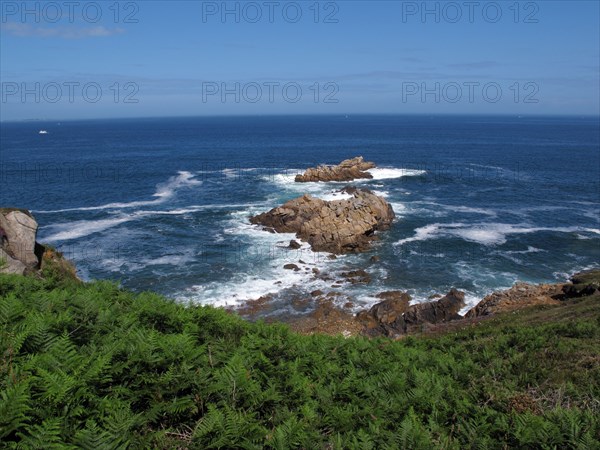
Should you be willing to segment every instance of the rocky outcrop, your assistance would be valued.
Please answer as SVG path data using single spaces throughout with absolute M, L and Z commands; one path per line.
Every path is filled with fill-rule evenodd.
M 562 285 L 556 284 L 549 284 L 533 285 L 526 283 L 517 283 L 508 290 L 494 292 L 484 298 L 473 308 L 465 316 L 470 318 L 489 315 L 497 313 L 510 312 L 527 307 L 539 305 L 549 305 L 561 303 L 558 299 L 561 294 Z
M 463 317 L 458 312 L 465 306 L 464 293 L 453 289 L 440 299 L 438 294 L 429 298 L 435 301 L 425 303 L 410 305 L 411 296 L 401 291 L 386 291 L 375 296 L 381 300 L 368 310 L 364 310 L 352 317 L 347 310 L 340 309 L 338 301 L 320 306 L 308 318 L 301 320 L 303 326 L 297 326 L 296 321 L 291 322 L 292 329 L 306 333 L 306 324 L 310 324 L 309 331 L 330 334 L 336 334 L 342 332 L 346 335 L 362 334 L 371 337 L 383 336 L 397 338 L 407 334 L 428 334 L 445 333 L 474 326 L 496 314 L 511 313 L 533 306 L 563 307 L 570 302 L 576 303 L 588 298 L 600 302 L 600 269 L 577 273 L 571 279 L 571 283 L 532 285 L 525 283 L 517 283 L 510 289 L 490 294 Z M 325 294 L 321 291 L 314 291 L 312 296 L 319 302 L 327 302 L 331 298 L 342 295 L 338 291 Z M 344 303 L 344 308 L 353 308 L 353 302 Z
M 336 166 L 332 166 L 322 165 L 315 168 L 310 168 L 303 174 L 295 176 L 295 182 L 317 182 L 321 181 L 325 182 L 334 181 L 351 181 L 357 179 L 371 179 L 372 175 L 366 171 L 376 167 L 374 163 L 364 161 L 363 156 L 345 160 Z
M 364 333 L 370 336 L 397 334 L 397 330 L 404 328 L 403 314 L 409 309 L 410 296 L 406 293 L 399 291 L 387 291 L 376 296 L 384 300 L 372 306 L 368 311 L 362 311 L 357 314 L 356 319 L 363 325 Z
M 508 290 L 495 292 L 483 298 L 479 304 L 468 312 L 466 317 L 471 318 L 500 313 L 510 312 L 532 306 L 549 305 L 557 305 L 568 299 L 600 294 L 600 270 L 590 270 L 575 274 L 571 278 L 571 283 L 557 284 L 547 284 L 533 285 L 526 283 L 517 283 Z
M 36 242 L 36 236 L 38 225 L 35 219 L 28 210 L 13 208 L 0 208 L 0 273 L 7 273 L 23 275 L 50 276 L 60 280 L 68 280 L 79 281 L 75 268 L 72 263 L 65 259 L 61 253 L 47 246 L 42 245 Z
M 337 254 L 360 252 L 368 250 L 372 241 L 376 239 L 375 232 L 389 228 L 395 216 L 392 207 L 382 198 L 367 190 L 356 189 L 349 199 L 326 201 L 307 195 L 291 200 L 281 206 L 251 218 L 250 223 L 263 225 L 268 230 L 274 230 L 281 233 L 295 233 L 298 238 L 309 243 L 314 251 L 325 251 Z
M 463 318 L 458 313 L 465 305 L 463 292 L 453 289 L 448 294 L 436 301 L 409 306 L 410 296 L 406 293 L 398 291 L 392 291 L 379 294 L 378 297 L 385 299 L 381 302 L 376 304 L 369 310 L 358 313 L 357 320 L 363 324 L 363 334 L 374 337 L 380 335 L 391 337 L 417 331 L 425 324 L 435 324 Z
M 294 331 L 304 334 L 318 334 L 341 335 L 347 337 L 360 334 L 361 329 L 361 325 L 351 312 L 345 311 L 334 304 L 331 298 L 319 298 L 317 302 L 316 306 L 313 312 L 309 315 L 296 318 L 289 323 Z
M 571 284 L 566 284 L 561 288 L 565 298 L 574 298 L 593 295 L 600 294 L 600 270 L 590 270 L 586 271 L 580 272 L 571 277 Z
M 404 318 L 408 328 L 425 323 L 435 323 L 446 322 L 463 318 L 457 313 L 465 306 L 464 297 L 464 293 L 455 289 L 451 289 L 445 296 L 435 301 L 415 305 L 411 306 L 405 314 Z
M 12 208 L 0 208 L 0 272 L 22 274 L 38 269 L 40 265 L 41 258 L 40 249 L 43 254 L 43 249 L 39 248 L 35 242 L 38 225 L 34 218 L 28 211 Z

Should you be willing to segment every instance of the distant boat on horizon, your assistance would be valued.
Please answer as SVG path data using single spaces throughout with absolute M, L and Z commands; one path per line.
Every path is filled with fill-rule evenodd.
M 40 129 L 39 134 L 48 134 L 48 131 L 46 130 L 41 130 Z

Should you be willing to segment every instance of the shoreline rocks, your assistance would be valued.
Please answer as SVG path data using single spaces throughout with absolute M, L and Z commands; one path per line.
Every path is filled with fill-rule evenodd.
M 366 162 L 361 155 L 354 158 L 345 160 L 335 166 L 321 165 L 315 168 L 310 168 L 306 170 L 304 174 L 300 174 L 295 177 L 295 182 L 321 182 L 338 181 L 343 182 L 358 179 L 369 179 L 373 178 L 371 174 L 366 171 L 377 166 L 372 162 Z
M 367 311 L 362 311 L 357 314 L 356 318 L 363 326 L 362 334 L 373 337 L 381 335 L 393 337 L 419 330 L 422 325 L 439 323 L 462 319 L 458 312 L 465 306 L 464 293 L 452 288 L 445 296 L 435 301 L 412 305 L 408 305 L 411 299 L 408 294 L 398 291 L 393 291 L 381 293 L 377 297 L 385 299 L 376 304 Z
M 570 283 L 543 284 L 535 285 L 527 283 L 517 283 L 509 289 L 502 291 L 496 291 L 482 299 L 478 304 L 467 313 L 465 317 L 470 318 L 515 311 L 527 307 L 543 305 L 557 305 L 564 301 L 585 296 L 600 294 L 600 270 L 589 270 L 574 274 L 570 279 Z
M 567 301 L 576 301 L 580 298 L 593 296 L 600 301 L 600 269 L 576 273 L 571 278 L 571 283 L 563 283 L 534 285 L 526 283 L 517 283 L 509 289 L 495 292 L 487 296 L 465 315 L 461 316 L 459 312 L 465 305 L 465 297 L 463 292 L 453 289 L 442 297 L 438 295 L 429 297 L 434 301 L 410 305 L 411 297 L 404 291 L 386 291 L 375 295 L 380 301 L 369 308 L 359 311 L 353 315 L 346 310 L 353 307 L 352 298 L 346 296 L 347 302 L 342 305 L 339 301 L 322 305 L 323 301 L 337 296 L 341 298 L 343 294 L 337 291 L 333 291 L 326 294 L 322 291 L 315 291 L 316 308 L 310 315 L 298 319 L 286 320 L 294 331 L 302 332 L 353 335 L 361 335 L 369 337 L 385 336 L 391 338 L 399 338 L 403 336 L 418 333 L 441 333 L 473 325 L 498 314 L 514 313 L 525 308 L 536 307 L 554 307 L 562 305 Z M 321 321 L 325 313 L 328 319 Z M 335 325 L 331 327 L 333 316 Z M 343 289 L 341 283 L 337 288 Z M 310 324 L 309 330 L 306 324 Z
M 561 295 L 563 286 L 562 284 L 549 284 L 533 285 L 528 283 L 518 282 L 509 289 L 492 293 L 483 298 L 478 304 L 467 313 L 465 317 L 471 318 L 489 315 L 497 313 L 510 312 L 526 307 L 540 305 L 551 305 L 560 303 L 559 296 Z
M 389 229 L 395 216 L 391 205 L 382 198 L 365 189 L 355 189 L 350 199 L 327 201 L 315 198 L 307 194 L 301 197 L 289 201 L 284 204 L 269 211 L 250 218 L 250 223 L 262 225 L 266 230 L 274 230 L 280 233 L 295 233 L 297 238 L 309 243 L 313 251 L 324 251 L 336 254 L 363 252 L 369 249 L 371 242 L 377 239 L 375 232 Z

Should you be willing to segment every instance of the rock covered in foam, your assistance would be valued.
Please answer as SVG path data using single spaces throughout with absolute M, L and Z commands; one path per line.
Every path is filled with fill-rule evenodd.
M 300 174 L 295 177 L 295 182 L 306 182 L 351 181 L 357 179 L 371 179 L 372 175 L 366 171 L 377 166 L 372 162 L 366 162 L 361 155 L 354 158 L 345 160 L 335 166 L 322 165 L 315 168 L 308 168 L 304 174 Z

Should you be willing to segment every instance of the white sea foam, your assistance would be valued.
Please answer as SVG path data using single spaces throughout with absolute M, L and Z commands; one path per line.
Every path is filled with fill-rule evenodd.
M 106 230 L 110 228 L 135 219 L 137 216 L 130 216 L 128 217 L 121 217 L 97 220 L 86 220 L 53 225 L 49 228 L 56 231 L 54 233 L 44 237 L 42 241 L 51 242 L 62 241 L 75 239 Z
M 122 203 L 113 203 L 97 206 L 74 208 L 69 208 L 57 210 L 36 210 L 35 213 L 55 213 L 77 211 L 90 211 L 110 209 L 118 209 L 135 208 L 143 206 L 157 205 L 163 203 L 174 196 L 178 188 L 202 185 L 202 181 L 193 179 L 194 175 L 186 171 L 179 171 L 177 176 L 170 177 L 167 182 L 158 184 L 155 193 L 153 194 L 154 200 L 137 201 Z
M 334 262 L 326 259 L 326 254 L 313 252 L 307 243 L 298 241 L 301 247 L 295 250 L 288 249 L 289 241 L 296 238 L 294 233 L 270 233 L 248 222 L 248 217 L 262 210 L 258 207 L 250 207 L 245 209 L 231 212 L 229 222 L 224 225 L 223 234 L 236 240 L 236 246 L 230 250 L 237 252 L 233 257 L 248 265 L 246 271 L 237 273 L 226 283 L 216 281 L 193 286 L 178 294 L 177 298 L 203 304 L 209 304 L 219 306 L 238 306 L 249 300 L 256 299 L 265 295 L 280 292 L 286 289 L 315 289 L 327 287 L 325 282 L 314 278 L 311 268 L 321 267 Z M 298 271 L 284 269 L 283 266 L 289 263 L 295 264 L 302 270 Z M 342 256 L 337 261 L 343 261 Z M 242 245 L 237 246 L 241 241 Z
M 157 258 L 144 260 L 142 263 L 145 266 L 168 265 L 179 266 L 195 261 L 195 255 L 191 252 L 186 252 L 184 253 L 165 255 Z
M 405 205 L 401 203 L 397 202 L 389 202 L 390 206 L 391 205 L 394 212 L 397 216 L 402 216 L 406 214 L 407 209 Z
M 217 209 L 233 209 L 242 208 L 244 211 L 246 208 L 257 207 L 263 207 L 268 203 L 264 202 L 259 203 L 251 203 L 229 204 L 218 204 L 196 205 L 192 205 L 181 208 L 177 208 L 172 210 L 140 210 L 135 212 L 135 214 L 150 215 L 183 215 L 207 210 L 211 211 Z
M 503 253 L 514 254 L 526 254 L 530 253 L 547 252 L 547 250 L 545 250 L 533 247 L 534 246 L 527 246 L 529 247 L 525 250 L 515 251 L 506 251 Z
M 303 242 L 300 250 L 289 250 L 284 248 L 292 235 L 279 234 L 266 237 L 264 242 L 258 242 L 254 247 L 235 257 L 247 258 L 251 261 L 255 259 L 255 264 L 245 273 L 237 273 L 226 283 L 214 281 L 203 285 L 196 285 L 177 295 L 181 299 L 185 299 L 202 304 L 209 304 L 217 306 L 238 306 L 247 301 L 292 288 L 306 288 L 310 286 L 316 290 L 319 286 L 324 287 L 324 281 L 315 279 L 310 269 L 317 266 L 314 260 L 316 256 L 311 256 L 312 251 Z M 288 263 L 296 264 L 300 269 L 299 271 L 284 269 L 283 266 Z M 244 232 L 238 229 L 239 234 Z M 306 261 L 300 264 L 299 260 Z M 278 238 L 277 242 L 273 236 Z
M 331 192 L 319 195 L 318 196 L 320 199 L 328 201 L 347 199 L 353 198 L 353 195 L 345 192 L 335 191 L 331 191 Z
M 422 205 L 433 206 L 436 213 L 439 213 L 440 210 L 463 213 L 476 214 L 486 215 L 492 217 L 497 217 L 497 212 L 490 209 L 481 208 L 458 205 L 449 205 L 441 204 L 436 202 L 428 201 L 416 201 L 412 204 Z M 442 213 L 443 216 L 447 214 Z
M 465 298 L 464 296 L 465 305 L 458 313 L 459 315 L 464 316 L 466 315 L 468 311 L 475 307 L 483 298 L 484 296 L 474 294 L 469 292 L 465 292 Z
M 265 181 L 270 181 L 288 188 L 297 188 L 300 190 L 309 190 L 317 186 L 321 186 L 327 184 L 346 184 L 349 182 L 339 182 L 335 181 L 329 182 L 317 182 L 295 183 L 295 175 L 303 173 L 302 169 L 290 169 L 282 173 L 271 175 L 266 175 L 262 177 Z M 403 177 L 418 176 L 425 174 L 426 170 L 421 170 L 401 168 L 383 168 L 376 168 L 366 170 L 372 175 L 373 179 L 358 179 L 351 181 L 354 183 L 365 182 L 373 180 L 379 180 L 394 179 Z M 381 187 L 384 185 L 378 184 L 377 187 Z
M 290 170 L 271 176 L 266 175 L 261 178 L 266 181 L 274 183 L 281 189 L 285 191 L 291 191 L 298 196 L 306 193 L 314 197 L 329 201 L 333 200 L 348 199 L 353 196 L 350 194 L 340 192 L 341 188 L 349 183 L 347 182 L 331 182 L 327 183 L 319 182 L 313 182 L 299 183 L 295 182 L 295 177 L 297 173 L 302 173 L 301 169 L 297 171 Z M 331 189 L 336 185 L 340 187 L 337 189 Z
M 381 197 L 385 198 L 389 197 L 389 193 L 388 191 L 376 190 L 371 191 L 376 195 L 380 196 Z
M 600 269 L 600 263 L 594 263 L 596 264 L 582 265 L 576 266 L 572 268 L 572 272 L 562 272 L 556 271 L 552 274 L 555 279 L 562 282 L 567 281 L 575 274 L 584 271 Z
M 465 240 L 489 246 L 502 244 L 506 242 L 507 235 L 514 234 L 520 234 L 540 232 L 585 233 L 589 233 L 600 234 L 600 230 L 596 229 L 580 227 L 531 227 L 520 225 L 497 223 L 469 224 L 463 223 L 434 223 L 416 229 L 414 236 L 399 240 L 393 245 L 402 245 L 411 242 L 452 236 L 459 237 Z
M 402 239 L 393 244 L 396 245 L 402 245 L 410 242 L 427 240 L 435 236 L 439 229 L 439 224 L 431 224 L 416 229 L 414 236 Z
M 169 210 L 140 210 L 132 212 L 128 214 L 120 214 L 109 218 L 94 220 L 82 220 L 55 224 L 44 227 L 41 229 L 43 240 L 49 242 L 63 241 L 76 239 L 96 233 L 101 232 L 124 223 L 152 216 L 171 215 L 183 215 L 206 210 L 222 209 L 243 208 L 240 213 L 246 215 L 249 209 L 264 207 L 264 203 L 249 203 L 245 204 L 199 205 Z
M 506 242 L 506 233 L 511 231 L 495 228 L 479 227 L 481 228 L 464 228 L 451 230 L 450 234 L 453 234 L 462 238 L 465 240 L 478 243 L 485 245 L 494 245 Z
M 310 183 L 295 183 L 295 175 L 302 173 L 302 170 L 298 169 L 291 169 L 285 171 L 281 173 L 264 175 L 260 177 L 264 180 L 262 181 L 272 182 L 279 185 L 307 185 Z
M 600 222 L 600 210 L 589 210 L 591 211 L 586 211 L 581 213 L 581 215 L 592 219 L 596 221 L 596 222 Z
M 157 266 L 175 266 L 179 267 L 192 262 L 196 261 L 196 255 L 191 251 L 187 250 L 176 253 L 165 255 L 155 258 L 148 258 L 136 260 L 127 260 L 117 257 L 113 257 L 105 258 L 100 261 L 95 261 L 95 265 L 100 265 L 105 270 L 113 272 L 122 272 L 124 268 L 130 272 L 135 272 L 140 271 L 148 267 Z
M 301 284 L 305 273 L 282 269 L 278 270 L 274 267 L 270 267 L 257 274 L 236 274 L 228 283 L 216 282 L 210 282 L 204 285 L 194 285 L 178 295 L 180 299 L 190 300 L 195 303 L 217 306 L 238 306 L 249 300 L 257 299 L 268 294 L 277 292 L 283 289 L 292 287 L 297 284 Z
M 421 170 L 401 168 L 374 168 L 367 171 L 373 176 L 373 180 L 395 179 L 396 178 L 415 176 L 419 176 L 425 174 L 426 172 L 425 170 Z

